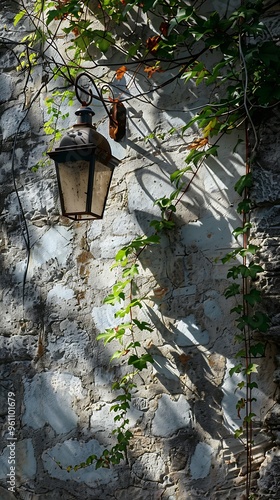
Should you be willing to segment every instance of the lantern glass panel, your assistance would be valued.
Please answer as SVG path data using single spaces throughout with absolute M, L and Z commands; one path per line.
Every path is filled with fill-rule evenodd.
M 105 165 L 97 160 L 96 160 L 95 164 L 94 175 L 94 180 L 93 193 L 91 207 L 91 212 L 95 214 L 100 217 L 102 217 L 106 202 L 110 184 L 113 171 L 112 167 Z
M 88 179 L 90 162 L 85 160 L 81 160 L 79 161 L 69 161 L 65 163 L 59 163 L 57 164 L 59 175 L 60 187 L 64 206 L 62 206 L 63 213 L 66 215 L 77 214 L 83 214 L 86 209 L 86 200 L 88 188 Z

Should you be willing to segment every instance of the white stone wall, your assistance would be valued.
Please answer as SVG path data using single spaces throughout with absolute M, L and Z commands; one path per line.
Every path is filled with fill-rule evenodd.
M 23 101 L 24 76 L 15 71 L 16 61 L 4 46 L 0 55 L 4 71 L 0 77 L 1 97 L 1 215 L 1 306 L 1 366 L 0 405 L 2 430 L 0 457 L 0 498 L 35 500 L 62 499 L 181 500 L 198 498 L 221 499 L 242 499 L 246 458 L 243 445 L 233 437 L 234 430 L 240 425 L 235 406 L 240 394 L 234 391 L 238 378 L 229 376 L 228 371 L 233 364 L 236 348 L 233 344 L 234 322 L 229 312 L 233 304 L 222 295 L 228 283 L 226 278 L 228 266 L 219 261 L 236 243 L 230 232 L 240 224 L 235 209 L 239 199 L 233 187 L 239 176 L 245 173 L 244 148 L 241 144 L 233 154 L 233 145 L 245 135 L 242 129 L 224 138 L 217 158 L 211 158 L 199 171 L 190 188 L 184 196 L 175 216 L 176 229 L 163 235 L 160 245 L 148 249 L 141 254 L 139 284 L 141 291 L 147 295 L 146 306 L 141 315 L 155 325 L 155 330 L 141 341 L 156 362 L 139 377 L 129 416 L 134 434 L 127 464 L 121 464 L 108 470 L 91 467 L 68 473 L 57 465 L 58 460 L 63 466 L 74 465 L 114 443 L 111 433 L 114 425 L 110 404 L 115 397 L 110 385 L 123 370 L 116 361 L 108 363 L 115 346 L 95 341 L 97 334 L 116 323 L 113 306 L 102 304 L 117 276 L 118 270 L 110 271 L 116 252 L 136 236 L 150 231 L 149 222 L 160 215 L 153 201 L 171 192 L 169 174 L 183 166 L 188 144 L 196 135 L 195 129 L 189 136 L 167 135 L 169 129 L 187 122 L 198 104 L 205 100 L 205 89 L 200 93 L 193 82 L 187 88 L 179 81 L 154 99 L 158 109 L 133 99 L 128 106 L 128 125 L 126 138 L 118 145 L 110 141 L 114 155 L 123 160 L 115 171 L 104 220 L 77 224 L 60 217 L 55 175 L 53 165 L 32 173 L 31 167 L 40 160 L 49 138 L 43 135 L 44 95 L 38 99 L 22 124 L 14 144 L 16 128 L 24 116 Z M 259 430 L 266 414 L 273 405 L 274 386 L 272 382 L 274 348 L 268 347 L 267 360 L 262 360 L 265 374 L 259 382 L 255 424 L 255 444 L 256 470 L 263 459 L 268 440 Z M 16 424 L 16 492 L 7 494 L 7 475 L 9 471 L 8 392 L 14 392 Z M 9 2 L 4 1 L 2 13 L 8 33 L 12 33 L 12 16 Z M 107 123 L 101 107 L 96 114 L 99 132 L 107 135 Z M 167 134 L 164 141 L 144 138 L 154 130 Z M 29 90 L 31 94 L 41 85 L 39 70 Z M 14 166 L 12 151 L 15 143 Z

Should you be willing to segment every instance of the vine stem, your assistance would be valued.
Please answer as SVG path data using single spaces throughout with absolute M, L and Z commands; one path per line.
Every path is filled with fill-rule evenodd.
M 246 417 L 248 417 L 252 412 L 252 397 L 251 378 L 251 374 L 248 368 L 251 363 L 250 326 L 248 325 L 244 331 L 245 340 L 246 366 L 246 398 L 245 405 Z M 251 487 L 252 459 L 252 418 L 246 418 L 246 464 L 247 469 L 246 478 L 246 497 L 249 498 Z M 248 277 L 243 276 L 243 309 L 245 316 L 249 316 L 249 305 L 244 296 L 249 293 L 250 286 Z M 249 155 L 248 125 L 246 128 L 246 155 L 245 159 L 246 171 L 246 175 L 250 174 Z M 243 235 L 243 248 L 247 250 L 248 244 L 249 228 Z M 250 220 L 250 214 L 243 212 L 243 228 Z M 244 195 L 244 199 L 248 199 L 248 188 L 245 186 Z M 247 257 L 245 252 L 243 259 L 243 265 L 247 266 Z

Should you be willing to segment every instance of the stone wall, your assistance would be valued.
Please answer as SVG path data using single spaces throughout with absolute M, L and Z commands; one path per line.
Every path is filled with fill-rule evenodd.
M 176 229 L 164 235 L 159 246 L 147 250 L 141 254 L 139 286 L 147 298 L 142 317 L 156 326 L 147 338 L 142 338 L 145 349 L 154 356 L 155 363 L 138 378 L 129 416 L 134 434 L 127 462 L 108 469 L 87 468 L 67 473 L 65 467 L 79 463 L 114 443 L 111 433 L 114 426 L 110 405 L 115 396 L 110 385 L 124 370 L 116 361 L 109 362 L 115 347 L 95 341 L 97 334 L 115 324 L 114 307 L 102 303 L 115 281 L 118 271 L 110 269 L 117 251 L 134 237 L 150 231 L 149 222 L 160 215 L 154 201 L 170 192 L 169 174 L 184 164 L 187 146 L 196 133 L 183 138 L 175 134 L 162 142 L 144 138 L 155 130 L 165 133 L 172 127 L 186 124 L 197 104 L 206 98 L 191 82 L 188 88 L 177 82 L 156 98 L 157 109 L 136 100 L 128 106 L 128 126 L 126 138 L 118 145 L 110 141 L 114 155 L 122 161 L 116 169 L 104 217 L 101 221 L 78 223 L 60 217 L 55 173 L 52 164 L 33 173 L 32 166 L 40 160 L 49 140 L 43 133 L 43 123 L 47 118 L 44 100 L 49 91 L 42 91 L 29 113 L 23 105 L 26 98 L 32 99 L 43 83 L 39 67 L 26 87 L 24 75 L 16 71 L 17 60 L 4 44 L 0 53 L 2 72 L 0 79 L 1 185 L 1 366 L 0 404 L 2 432 L 0 455 L 0 499 L 46 500 L 51 499 L 133 500 L 242 499 L 244 492 L 246 457 L 243 444 L 232 436 L 240 424 L 235 407 L 241 391 L 234 392 L 239 376 L 229 377 L 228 371 L 235 363 L 236 348 L 233 344 L 234 321 L 229 312 L 233 304 L 222 295 L 228 283 L 227 268 L 220 260 L 236 243 L 230 232 L 240 224 L 235 209 L 239 199 L 233 187 L 239 176 L 245 174 L 245 151 L 241 143 L 233 154 L 233 145 L 245 135 L 243 129 L 224 139 L 217 159 L 212 157 L 199 172 L 175 214 Z M 253 481 L 259 499 L 280 498 L 277 477 L 279 466 L 279 400 L 275 405 L 275 388 L 280 376 L 275 363 L 277 352 L 273 342 L 279 335 L 278 229 L 279 221 L 278 145 L 274 138 L 279 128 L 275 109 L 260 127 L 260 141 L 255 167 L 256 174 L 255 200 L 258 208 L 254 213 L 254 236 L 263 246 L 261 258 L 266 267 L 262 282 L 273 317 L 265 358 L 259 361 L 261 374 L 255 407 Z M 12 22 L 18 4 L 3 0 L 1 36 L 16 40 L 22 38 L 22 32 L 15 32 Z M 100 106 L 95 108 L 98 130 L 107 135 L 104 112 Z M 9 491 L 9 477 L 15 456 L 16 487 Z M 16 415 L 16 437 L 9 435 L 9 419 Z M 69 124 L 73 123 L 75 107 L 70 113 Z M 274 26 L 279 14 L 272 14 Z

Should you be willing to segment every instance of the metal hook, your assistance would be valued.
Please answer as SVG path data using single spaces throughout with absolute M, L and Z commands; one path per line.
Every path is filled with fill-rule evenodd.
M 119 100 L 115 98 L 112 90 L 108 84 L 105 85 L 101 88 L 108 87 L 113 97 L 110 101 L 112 102 L 112 107 L 109 112 L 102 96 L 102 94 L 99 90 L 92 77 L 88 73 L 82 72 L 76 77 L 75 84 L 75 90 L 76 96 L 79 102 L 84 106 L 89 106 L 94 98 L 101 101 L 109 118 L 109 134 L 111 138 L 118 142 L 123 138 L 125 134 L 126 120 L 126 111 L 124 106 Z M 93 94 L 92 89 L 86 90 L 81 86 L 79 84 L 79 80 L 83 77 L 88 78 L 94 87 L 97 93 L 97 96 Z M 82 92 L 89 97 L 88 101 L 82 99 L 79 94 L 78 91 Z

